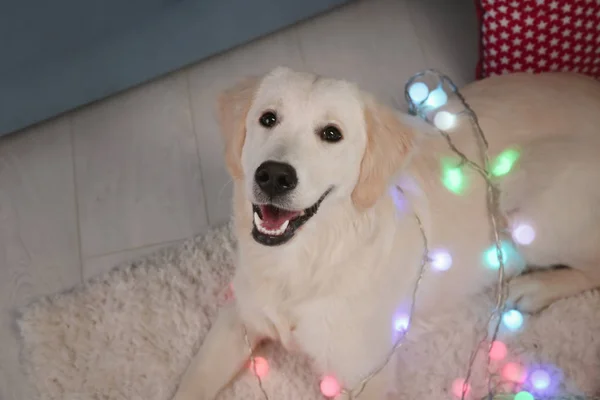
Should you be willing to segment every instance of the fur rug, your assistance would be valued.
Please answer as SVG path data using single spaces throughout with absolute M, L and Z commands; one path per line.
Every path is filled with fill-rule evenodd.
M 219 299 L 232 274 L 232 254 L 235 245 L 228 226 L 185 243 L 120 267 L 69 292 L 41 299 L 23 309 L 19 323 L 23 341 L 23 355 L 25 367 L 42 400 L 90 400 L 95 399 L 126 400 L 168 400 L 173 392 L 181 375 L 208 329 L 217 311 Z M 553 393 L 562 393 L 561 398 L 589 398 L 600 391 L 600 295 L 594 291 L 555 304 L 538 316 L 526 318 L 523 332 L 515 334 L 502 333 L 501 338 L 508 346 L 508 355 L 503 362 L 518 361 L 529 367 L 536 364 L 546 365 L 552 375 Z M 416 342 L 407 341 L 397 354 L 397 392 L 394 399 L 452 399 L 452 383 L 465 375 L 470 353 L 477 340 L 476 334 L 491 310 L 492 300 L 483 296 L 472 301 L 472 306 L 443 317 Z M 290 355 L 276 345 L 268 345 L 260 351 L 269 360 L 270 371 L 263 384 L 271 400 L 319 399 L 318 378 L 311 370 L 310 361 L 297 355 Z M 254 376 L 245 371 L 222 395 L 221 399 L 263 399 Z M 482 388 L 481 376 L 486 364 L 479 360 L 472 396 Z M 501 370 L 500 363 L 492 367 Z

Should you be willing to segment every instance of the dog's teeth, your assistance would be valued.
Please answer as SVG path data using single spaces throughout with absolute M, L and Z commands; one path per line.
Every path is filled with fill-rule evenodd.
M 287 228 L 289 224 L 289 220 L 286 220 L 281 226 L 278 230 L 279 234 L 283 234 Z
M 254 222 L 257 227 L 259 227 L 262 223 L 263 222 L 261 218 L 260 217 L 257 212 L 254 212 Z

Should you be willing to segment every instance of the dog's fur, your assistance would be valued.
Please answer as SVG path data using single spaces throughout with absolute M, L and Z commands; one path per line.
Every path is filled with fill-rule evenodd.
M 207 400 L 215 398 L 247 361 L 249 354 L 243 333 L 246 326 L 253 346 L 264 338 L 281 341 L 285 347 L 310 354 L 321 373 L 335 375 L 345 388 L 352 388 L 385 358 L 395 339 L 392 321 L 399 310 L 408 310 L 423 251 L 422 235 L 413 213 L 419 214 L 431 248 L 448 248 L 453 258 L 452 268 L 444 272 L 427 271 L 418 296 L 414 326 L 494 284 L 498 272 L 485 267 L 481 254 L 492 244 L 484 179 L 465 168 L 469 184 L 461 196 L 450 192 L 441 184 L 440 158 L 453 155 L 441 136 L 418 118 L 399 114 L 380 104 L 350 83 L 279 68 L 260 79 L 248 79 L 224 93 L 220 100 L 220 121 L 226 144 L 226 162 L 235 184 L 234 207 L 239 256 L 234 283 L 236 302 L 224 308 L 187 371 L 175 396 L 176 400 Z M 538 75 L 518 74 L 488 79 L 469 85 L 461 91 L 476 112 L 489 142 L 491 158 L 510 146 L 518 146 L 522 154 L 513 171 L 500 180 L 500 206 L 510 226 L 524 221 L 537 230 L 534 242 L 520 249 L 521 257 L 508 258 L 509 300 L 525 312 L 537 312 L 558 299 L 600 286 L 600 86 L 595 80 L 572 74 L 555 73 Z M 297 169 L 298 185 L 287 198 L 287 206 L 298 211 L 312 206 L 328 188 L 333 188 L 316 213 L 288 242 L 278 246 L 266 246 L 253 239 L 252 203 L 256 203 L 255 169 L 266 160 L 285 161 Z M 468 122 L 462 119 L 450 133 L 456 145 L 469 157 L 481 161 L 481 147 Z M 360 399 L 374 400 L 383 399 L 390 388 L 387 375 L 393 368 L 391 363 L 368 384 Z M 323 143 L 316 132 L 330 122 L 340 127 L 344 137 L 339 143 Z M 277 111 L 282 121 L 268 131 L 257 122 L 266 109 Z M 403 194 L 392 190 L 394 183 L 402 187 Z M 523 274 L 526 266 L 536 271 Z M 560 264 L 569 268 L 549 268 Z

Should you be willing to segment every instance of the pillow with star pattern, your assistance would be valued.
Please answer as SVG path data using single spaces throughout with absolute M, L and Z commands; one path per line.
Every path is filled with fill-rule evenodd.
M 600 0 L 476 0 L 481 33 L 480 59 L 477 69 L 478 78 L 515 72 L 525 72 L 536 73 L 552 71 L 567 71 L 585 74 L 600 79 Z

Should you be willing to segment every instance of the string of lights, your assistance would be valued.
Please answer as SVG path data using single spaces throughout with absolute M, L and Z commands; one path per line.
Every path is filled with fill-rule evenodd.
M 529 224 L 520 224 L 509 229 L 508 220 L 499 207 L 500 191 L 496 183 L 497 178 L 508 174 L 521 155 L 517 148 L 508 148 L 491 160 L 488 151 L 489 145 L 475 112 L 449 77 L 432 69 L 420 72 L 409 79 L 405 87 L 405 97 L 409 106 L 409 113 L 417 116 L 434 126 L 458 160 L 440 160 L 442 165 L 441 181 L 450 192 L 461 194 L 467 181 L 462 167 L 470 168 L 483 178 L 486 184 L 486 201 L 492 245 L 483 253 L 487 268 L 497 269 L 497 281 L 495 291 L 495 305 L 486 322 L 469 357 L 465 378 L 456 380 L 453 385 L 453 395 L 463 400 L 470 394 L 471 388 L 470 382 L 477 357 L 482 349 L 487 349 L 487 394 L 481 400 L 534 400 L 534 393 L 543 393 L 553 385 L 550 373 L 543 368 L 534 369 L 527 374 L 523 366 L 516 363 L 506 363 L 500 376 L 492 371 L 492 361 L 502 360 L 507 355 L 507 346 L 497 339 L 502 324 L 510 332 L 519 332 L 525 319 L 518 310 L 506 308 L 508 289 L 505 283 L 505 266 L 510 253 L 516 253 L 516 244 L 525 245 L 531 244 L 535 237 L 535 231 Z M 419 215 L 415 213 L 414 217 L 420 230 L 423 242 L 423 254 L 419 269 L 419 274 L 413 288 L 409 315 L 398 315 L 393 322 L 395 330 L 400 334 L 387 356 L 380 365 L 363 378 L 355 388 L 341 388 L 336 379 L 328 375 L 322 379 L 320 386 L 322 394 L 327 398 L 334 398 L 341 394 L 352 400 L 359 396 L 374 376 L 387 366 L 407 335 L 411 325 L 417 299 L 419 286 L 425 275 L 428 265 L 441 272 L 451 267 L 453 257 L 443 249 L 431 250 Z M 481 162 L 477 162 L 467 157 L 454 143 L 448 131 L 455 127 L 461 118 L 467 118 L 479 144 Z M 250 364 L 256 378 L 264 400 L 270 399 L 262 384 L 268 368 L 266 360 L 255 356 L 245 326 L 244 337 L 250 353 Z M 442 108 L 448 104 L 449 95 L 455 97 L 463 108 L 457 112 L 451 112 Z M 546 394 L 543 398 L 562 399 L 585 399 L 577 396 L 551 397 Z M 529 380 L 528 390 L 523 390 L 524 376 Z M 599 396 L 584 400 L 600 400 Z M 507 382 L 513 391 L 506 391 Z M 400 186 L 395 189 L 402 193 Z

